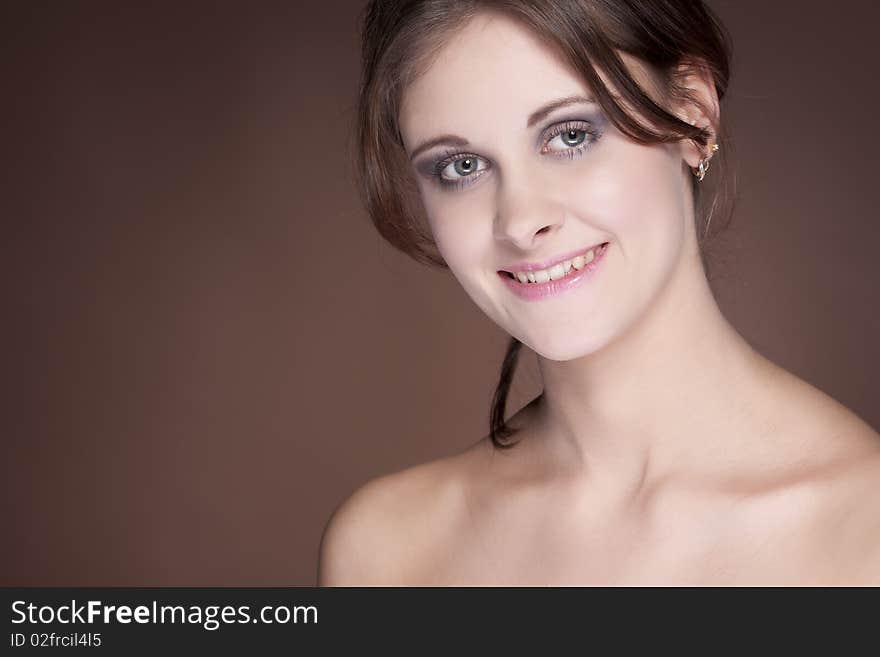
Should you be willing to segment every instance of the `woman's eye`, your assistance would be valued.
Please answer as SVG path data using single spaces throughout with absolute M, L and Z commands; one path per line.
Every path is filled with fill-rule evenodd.
M 543 150 L 546 152 L 559 152 L 568 149 L 576 148 L 582 145 L 587 139 L 587 131 L 582 129 L 568 129 L 558 134 L 549 141 Z
M 602 136 L 602 128 L 586 121 L 570 121 L 550 127 L 543 135 L 544 144 L 539 151 L 543 154 L 550 154 L 554 156 L 573 158 L 582 154 Z M 494 165 L 480 156 L 468 153 L 453 153 L 424 169 L 426 174 L 436 179 L 440 184 L 449 189 L 460 189 L 477 181 Z
M 445 165 L 441 170 L 439 175 L 445 181 L 456 181 L 473 175 L 473 174 L 486 168 L 485 162 L 480 158 L 472 156 L 467 156 L 452 161 Z

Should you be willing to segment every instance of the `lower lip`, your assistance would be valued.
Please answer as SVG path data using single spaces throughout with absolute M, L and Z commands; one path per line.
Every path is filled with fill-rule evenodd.
M 532 301 L 554 297 L 572 289 L 589 279 L 601 264 L 611 243 L 606 243 L 600 252 L 580 270 L 576 270 L 573 266 L 569 274 L 562 278 L 542 283 L 521 283 L 518 279 L 510 277 L 507 273 L 499 272 L 500 276 L 511 291 L 519 297 L 525 300 Z

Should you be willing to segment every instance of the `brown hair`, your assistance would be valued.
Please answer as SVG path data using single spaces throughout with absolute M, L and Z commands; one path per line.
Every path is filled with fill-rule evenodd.
M 364 11 L 362 30 L 362 70 L 356 143 L 359 186 L 370 217 L 380 234 L 392 245 L 421 263 L 443 268 L 447 266 L 432 239 L 406 157 L 398 124 L 399 104 L 404 87 L 425 68 L 450 32 L 482 10 L 502 11 L 535 32 L 569 64 L 590 87 L 603 111 L 619 130 L 637 142 L 647 144 L 691 139 L 706 151 L 710 131 L 693 126 L 668 111 L 639 85 L 617 51 L 636 57 L 650 73 L 664 100 L 699 102 L 681 82 L 684 75 L 700 70 L 712 78 L 720 102 L 726 92 L 730 78 L 731 41 L 721 22 L 701 0 L 371 0 Z M 490 409 L 490 438 L 497 448 L 513 446 L 505 440 L 516 432 L 504 421 L 505 405 L 522 343 L 511 337 Z M 717 190 L 708 200 L 694 177 L 692 182 L 697 222 L 708 206 L 705 232 L 697 231 L 704 268 L 708 268 L 705 245 L 710 236 L 708 227 L 720 196 Z M 720 164 L 713 158 L 714 182 L 725 182 L 724 149 L 719 150 Z M 715 126 L 717 141 L 726 141 L 723 123 Z M 605 85 L 597 71 L 602 71 L 616 90 L 618 98 Z M 626 107 L 648 120 L 642 123 Z

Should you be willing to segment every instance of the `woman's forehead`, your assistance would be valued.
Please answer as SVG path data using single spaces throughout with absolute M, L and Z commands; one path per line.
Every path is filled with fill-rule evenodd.
M 452 33 L 440 47 L 429 66 L 404 89 L 401 100 L 400 124 L 404 134 L 412 134 L 416 127 L 407 123 L 430 117 L 433 128 L 464 130 L 467 123 L 484 120 L 487 114 L 499 121 L 498 112 L 528 113 L 551 98 L 579 95 L 592 96 L 585 82 L 538 36 L 511 18 L 495 13 L 480 13 Z
M 417 140 L 425 130 L 459 132 L 478 130 L 488 122 L 495 124 L 508 119 L 520 126 L 534 109 L 554 99 L 576 96 L 595 97 L 587 82 L 563 59 L 546 39 L 513 18 L 497 12 L 480 12 L 450 34 L 435 52 L 430 64 L 403 89 L 398 119 L 402 133 L 407 141 Z M 650 75 L 639 59 L 619 51 L 625 65 L 638 83 L 647 89 L 651 87 Z M 618 92 L 601 70 L 595 70 L 613 96 Z

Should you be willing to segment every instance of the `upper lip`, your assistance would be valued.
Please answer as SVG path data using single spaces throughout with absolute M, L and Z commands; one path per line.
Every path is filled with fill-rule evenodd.
M 537 262 L 520 262 L 515 264 L 507 265 L 499 271 L 509 272 L 507 273 L 536 271 L 548 269 L 555 265 L 582 255 L 606 242 L 599 242 L 591 246 L 582 248 L 553 258 L 545 261 Z

